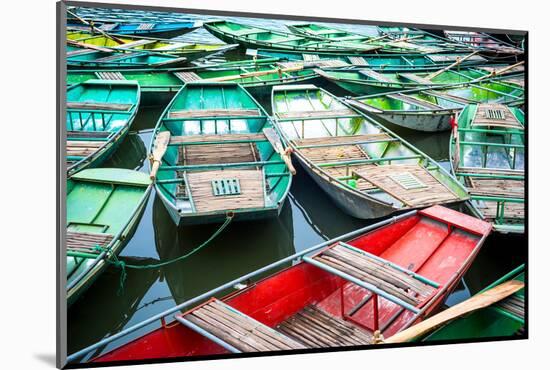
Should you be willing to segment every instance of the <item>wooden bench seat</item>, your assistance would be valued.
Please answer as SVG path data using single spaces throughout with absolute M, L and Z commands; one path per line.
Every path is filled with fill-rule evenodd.
M 79 232 L 71 231 L 67 231 L 66 248 L 68 250 L 99 254 L 100 253 L 96 248 L 97 244 L 98 245 L 105 248 L 110 244 L 113 239 L 113 235 L 104 233 Z
M 277 112 L 276 114 L 279 119 L 286 120 L 317 119 L 329 119 L 334 118 L 349 117 L 360 116 L 359 114 L 348 108 L 343 109 L 325 110 L 303 111 Z
M 472 121 L 471 125 L 474 129 L 477 126 L 483 126 L 500 127 L 507 128 L 524 129 L 523 124 L 519 121 L 508 107 L 504 105 L 500 104 L 479 104 L 474 118 Z M 487 112 L 491 110 L 494 111 L 501 111 L 504 115 L 504 119 L 491 118 L 487 116 Z
M 171 110 L 168 114 L 168 118 L 174 118 L 172 119 L 183 118 L 211 118 L 213 119 L 221 117 L 259 117 L 260 113 L 258 109 L 206 109 L 204 110 Z
M 109 71 L 101 72 L 103 71 L 100 71 L 96 72 L 97 77 L 104 80 L 123 80 L 127 79 L 121 74 L 123 73 L 116 71 Z
M 174 72 L 173 74 L 179 79 L 183 82 L 187 83 L 188 82 L 201 80 L 202 78 L 194 72 Z
M 67 131 L 67 139 L 90 138 L 105 139 L 112 135 L 112 132 L 106 131 L 87 131 L 73 130 L 69 130 L 71 131 Z
M 132 108 L 133 104 L 114 103 L 92 102 L 67 102 L 67 108 L 77 110 L 81 109 L 84 110 L 94 110 L 111 111 L 115 112 L 118 111 L 122 111 L 127 112 Z
M 220 341 L 228 344 L 242 352 L 259 352 L 289 350 L 306 348 L 304 345 L 273 329 L 217 299 L 214 298 L 203 305 L 184 315 L 175 317 L 184 319 L 179 321 L 186 325 L 186 320 L 206 331 L 220 340 Z
M 374 71 L 370 69 L 362 69 L 357 72 L 369 78 L 380 82 L 391 83 L 397 83 L 384 75 Z
M 267 140 L 263 133 L 252 133 L 248 134 L 228 134 L 216 135 L 212 134 L 204 135 L 171 136 L 170 141 L 170 145 L 182 145 L 196 143 L 202 143 L 206 142 L 211 143 L 225 143 L 235 141 L 263 141 Z

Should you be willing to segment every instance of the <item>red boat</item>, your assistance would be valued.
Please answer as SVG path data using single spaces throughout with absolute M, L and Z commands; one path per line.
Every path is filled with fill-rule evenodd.
M 406 217 L 345 242 L 339 241 L 302 258 L 300 262 L 221 299 L 212 298 L 189 311 L 176 315 L 176 320 L 93 360 L 95 362 L 110 362 L 224 354 L 235 352 L 283 351 L 310 348 L 366 345 L 377 342 L 379 332 L 386 338 L 429 316 L 454 288 L 473 261 L 491 229 L 491 224 L 440 206 L 434 206 Z

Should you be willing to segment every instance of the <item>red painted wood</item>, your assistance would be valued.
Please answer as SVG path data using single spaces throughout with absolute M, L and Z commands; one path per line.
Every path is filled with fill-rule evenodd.
M 440 289 L 449 283 L 453 289 L 466 270 L 459 270 L 465 262 L 469 267 L 475 256 L 475 247 L 481 238 L 480 231 L 484 235 L 490 232 L 490 224 L 442 207 L 436 206 L 408 218 L 363 235 L 349 242 L 353 246 L 377 255 L 414 271 L 440 284 Z M 300 263 L 261 280 L 249 287 L 222 298 L 226 303 L 270 327 L 274 327 L 306 306 L 314 304 L 338 318 L 342 316 L 341 288 L 344 288 L 344 308 L 346 313 L 363 299 L 370 292 L 304 262 Z M 157 329 L 94 360 L 98 362 L 128 360 L 137 360 L 227 353 L 224 349 L 176 322 L 172 326 Z M 383 333 L 385 337 L 389 337 L 409 323 L 414 314 L 378 296 L 378 314 L 381 330 L 392 317 L 396 318 Z M 374 329 L 374 318 L 373 301 L 372 299 L 353 316 L 353 320 L 368 328 Z M 430 302 L 428 314 L 437 308 L 452 289 L 448 289 L 436 302 Z M 449 235 L 446 218 L 464 230 L 454 229 Z

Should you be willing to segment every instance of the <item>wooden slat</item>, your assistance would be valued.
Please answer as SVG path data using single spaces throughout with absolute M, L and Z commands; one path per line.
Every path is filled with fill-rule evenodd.
M 362 177 L 393 197 L 410 207 L 418 207 L 450 202 L 459 201 L 460 198 L 433 176 L 424 168 L 419 165 L 383 165 L 379 166 L 374 166 L 354 171 L 357 176 Z M 414 189 L 406 189 L 393 180 L 390 176 L 402 174 L 406 172 L 410 173 L 421 181 L 426 187 Z
M 142 23 L 138 25 L 137 30 L 150 30 L 155 27 L 155 23 Z
M 188 82 L 201 80 L 202 78 L 194 72 L 174 72 L 174 75 L 182 81 L 186 83 Z
M 212 144 L 185 146 L 181 151 L 178 163 L 182 165 L 197 165 L 212 164 L 231 163 L 254 162 L 260 157 L 255 144 L 251 146 L 250 143 L 224 143 L 220 144 Z
M 479 104 L 477 110 L 476 114 L 471 124 L 472 127 L 479 126 L 485 126 L 498 127 L 511 128 L 524 129 L 523 125 L 513 114 L 507 106 L 500 104 Z M 505 120 L 490 119 L 485 117 L 485 112 L 490 109 L 495 110 L 501 110 L 505 112 Z
M 349 61 L 354 65 L 360 65 L 364 66 L 368 65 L 367 59 L 366 61 L 365 58 L 361 57 L 355 57 L 351 56 L 347 58 L 349 59 Z
M 67 131 L 67 138 L 108 138 L 112 133 L 113 132 L 105 131 L 89 131 L 69 130 L 71 131 Z
M 128 111 L 132 106 L 132 104 L 109 103 L 95 102 L 67 102 L 67 108 L 70 109 L 98 110 L 113 111 Z
M 516 170 L 500 168 L 491 168 L 469 167 L 459 167 L 457 172 L 461 173 L 476 174 L 486 174 L 506 176 L 508 175 L 515 176 L 524 176 L 524 170 Z
M 402 76 L 406 78 L 419 84 L 426 85 L 432 85 L 435 83 L 434 82 L 430 80 L 417 75 L 412 73 L 401 73 L 401 77 Z
M 358 71 L 358 72 L 377 81 L 389 83 L 395 83 L 395 82 L 384 75 L 369 69 L 362 69 Z
M 301 111 L 279 112 L 275 113 L 279 118 L 284 119 L 297 119 L 297 120 L 305 118 L 317 118 L 321 119 L 338 118 L 342 116 L 359 116 L 359 114 L 354 111 L 350 109 L 346 108 L 346 109 L 325 110 L 311 111 Z
M 525 217 L 525 207 L 523 203 L 507 203 L 504 207 L 504 219 L 522 221 Z M 497 202 L 484 202 L 484 206 L 478 205 L 477 207 L 482 213 L 486 220 L 491 221 L 496 219 L 497 206 Z
M 388 97 L 411 104 L 417 106 L 421 107 L 425 109 L 433 109 L 438 110 L 442 109 L 442 107 L 424 100 L 418 99 L 412 96 L 403 94 L 389 94 Z
M 68 250 L 73 250 L 82 251 L 88 253 L 100 253 L 94 248 L 98 245 L 102 247 L 106 247 L 112 241 L 113 237 L 111 234 L 83 232 L 67 231 L 66 246 Z
M 219 142 L 221 143 L 231 141 L 262 140 L 267 140 L 263 133 L 253 133 L 249 134 L 234 134 L 212 135 L 199 135 L 177 136 L 172 136 L 170 140 L 170 144 L 182 144 L 198 142 Z
M 125 80 L 125 77 L 120 72 L 116 71 L 112 72 L 109 71 L 105 72 L 100 71 L 96 72 L 96 74 L 100 79 L 109 80 Z
M 493 179 L 469 177 L 468 179 L 470 184 L 468 190 L 471 195 L 490 196 L 503 197 L 524 198 L 525 188 L 524 181 L 520 180 L 498 179 Z
M 292 141 L 298 146 L 316 145 L 329 144 L 334 144 L 338 143 L 344 145 L 352 145 L 365 142 L 381 140 L 388 140 L 392 138 L 386 133 L 379 133 L 377 134 L 351 135 L 347 136 L 330 136 L 315 138 L 296 139 Z
M 118 46 L 114 47 L 115 49 L 134 48 L 140 46 L 144 46 L 153 43 L 157 42 L 157 40 L 149 39 L 141 39 L 122 44 Z
M 260 113 L 258 109 L 211 109 L 207 110 L 173 110 L 168 113 L 168 118 L 196 118 L 235 117 L 239 117 L 260 116 Z

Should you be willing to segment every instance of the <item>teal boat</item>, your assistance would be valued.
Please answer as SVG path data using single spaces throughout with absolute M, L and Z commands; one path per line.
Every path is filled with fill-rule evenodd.
M 66 63 L 68 68 L 94 68 L 98 69 L 111 68 L 123 69 L 132 68 L 142 68 L 175 67 L 181 66 L 187 63 L 187 58 L 162 53 L 125 51 L 113 51 L 112 49 L 95 47 L 92 49 L 78 46 L 72 45 L 67 45 L 67 52 Z
M 433 342 L 438 341 L 482 339 L 495 338 L 511 337 L 523 334 L 525 323 L 525 293 L 523 288 L 510 297 L 494 305 L 476 311 L 466 316 L 454 320 L 435 331 L 431 334 L 422 339 L 422 342 Z M 486 291 L 510 280 L 525 281 L 525 266 L 521 265 L 485 288 L 482 292 Z
M 233 82 L 191 82 L 184 85 L 165 110 L 157 124 L 150 152 L 155 152 L 157 138 L 166 132 L 170 133 L 168 148 L 162 158 L 155 185 L 158 194 L 175 223 L 180 225 L 221 222 L 230 216 L 243 220 L 277 217 L 290 188 L 291 176 L 283 158 L 271 143 L 265 130 L 273 130 L 272 121 L 263 109 L 242 86 Z
M 148 174 L 125 169 L 105 168 L 83 170 L 67 179 L 67 196 L 66 200 L 67 222 L 66 235 L 67 269 L 67 301 L 70 306 L 97 278 L 108 265 L 107 259 L 111 259 L 119 254 L 131 237 L 139 222 L 152 188 Z
M 139 21 L 119 22 L 97 22 L 100 24 L 95 24 L 95 28 L 99 29 L 105 32 L 109 32 L 114 34 L 144 36 L 149 37 L 172 38 L 185 34 L 199 28 L 202 24 L 193 20 L 188 21 L 166 22 L 143 22 Z M 80 20 L 67 23 L 67 27 L 70 28 L 85 30 L 91 30 L 90 25 L 83 25 Z
M 525 203 L 524 163 L 525 149 L 524 114 L 520 109 L 497 104 L 489 104 L 466 105 L 458 117 L 458 126 L 451 136 L 449 149 L 453 172 L 457 179 L 468 189 L 471 199 L 469 206 L 473 214 L 479 218 L 493 223 L 494 229 L 504 233 L 524 233 Z
M 220 40 L 230 44 L 238 43 L 241 47 L 255 49 L 262 48 L 299 51 L 311 51 L 315 52 L 322 51 L 326 53 L 336 52 L 366 53 L 371 52 L 380 48 L 380 46 L 364 44 L 356 42 L 344 42 L 322 41 L 307 37 L 300 37 L 293 34 L 256 27 L 246 25 L 233 22 L 220 20 L 221 21 L 212 21 L 204 23 L 204 28 Z
M 272 104 L 273 115 L 279 129 L 294 155 L 303 168 L 338 207 L 351 216 L 362 219 L 381 218 L 396 212 L 439 204 L 461 203 L 469 198 L 466 189 L 436 162 L 381 125 L 374 119 L 365 115 L 328 92 L 313 85 L 290 85 L 273 87 Z
M 416 90 L 381 94 L 351 98 L 345 100 L 350 104 L 366 113 L 374 115 L 395 125 L 414 130 L 430 132 L 451 130 L 450 119 L 460 112 L 465 105 L 479 103 L 497 103 L 520 107 L 524 105 L 525 100 L 523 88 L 506 80 L 500 80 L 445 88 Z
M 390 92 L 427 87 L 437 87 L 446 86 L 454 84 L 461 84 L 478 81 L 482 79 L 493 80 L 503 78 L 499 76 L 491 78 L 491 74 L 485 70 L 474 68 L 463 68 L 459 70 L 450 69 L 432 77 L 432 73 L 425 72 L 419 73 L 400 73 L 378 72 L 368 68 L 362 68 L 355 70 L 329 69 L 316 70 L 318 74 L 342 88 L 356 95 L 364 95 Z
M 464 44 L 435 33 L 420 29 L 394 26 L 387 27 L 381 26 L 377 27 L 380 37 L 386 36 L 388 39 L 397 41 L 402 40 L 407 40 L 414 45 L 418 45 L 423 48 L 432 48 L 457 52 L 471 52 L 475 50 L 471 46 Z
M 66 152 L 67 170 L 69 176 L 87 167 L 95 167 L 99 165 L 113 153 L 127 134 L 132 123 L 137 113 L 140 100 L 140 91 L 139 84 L 135 81 L 119 81 L 90 80 L 68 87 L 67 96 L 66 128 L 67 132 Z
M 247 50 L 247 54 L 267 58 L 277 58 L 282 61 L 299 62 L 312 66 L 325 67 L 317 64 L 328 61 L 335 62 L 339 62 L 343 66 L 349 66 L 367 68 L 380 72 L 401 72 L 418 71 L 418 72 L 439 70 L 451 64 L 456 62 L 457 58 L 464 59 L 469 54 L 432 54 L 428 55 L 416 54 L 371 54 L 349 53 L 339 53 L 318 51 L 316 52 L 305 52 L 286 50 L 277 50 L 265 48 Z M 478 55 L 473 55 L 459 64 L 465 66 L 483 65 L 487 63 L 487 59 Z

